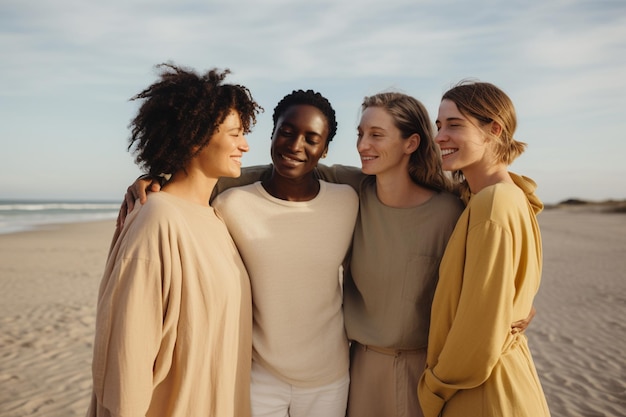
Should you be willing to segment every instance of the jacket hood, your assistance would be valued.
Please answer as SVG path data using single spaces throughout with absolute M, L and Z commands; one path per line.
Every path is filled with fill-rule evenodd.
M 508 172 L 513 181 L 524 193 L 536 216 L 543 210 L 544 206 L 538 197 L 534 193 L 537 187 L 537 185 L 531 178 Z M 464 204 L 467 205 L 472 195 L 466 182 L 460 189 L 460 197 Z
M 540 213 L 543 210 L 544 206 L 540 199 L 536 196 L 535 192 L 537 185 L 531 178 L 519 175 L 509 172 L 510 175 L 516 185 L 524 192 L 529 203 L 533 209 L 535 215 Z

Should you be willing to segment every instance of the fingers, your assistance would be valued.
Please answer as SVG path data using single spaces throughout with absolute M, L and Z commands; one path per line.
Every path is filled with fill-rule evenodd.
M 154 182 L 150 177 L 146 179 L 139 179 L 129 187 L 129 190 L 132 194 L 134 199 L 139 198 L 140 204 L 144 204 L 147 200 L 147 190 L 155 191 L 153 186 Z
M 118 215 L 116 221 L 116 231 L 120 231 L 123 227 L 125 220 L 126 216 L 131 212 L 134 206 L 134 201 L 127 190 L 119 210 Z
M 536 309 L 533 305 L 528 315 L 529 316 L 524 319 L 512 323 L 511 328 L 511 333 L 514 334 L 516 333 L 525 331 L 528 327 L 533 319 L 536 313 Z
M 156 192 L 160 190 L 160 186 L 159 183 L 149 178 L 145 179 L 140 178 L 128 187 L 121 205 L 116 221 L 116 229 L 121 230 L 124 224 L 126 216 L 134 209 L 136 199 L 139 198 L 141 204 L 144 204 L 147 200 L 147 189 Z
M 127 212 L 126 210 L 125 216 L 133 210 L 135 202 L 136 197 L 133 192 L 133 185 L 129 186 L 125 195 L 125 203 L 127 207 Z
M 524 324 L 524 320 L 520 320 L 513 323 L 512 322 L 511 329 L 511 333 L 514 334 L 515 334 L 521 331 L 525 328 Z
M 134 189 L 134 191 L 136 191 L 135 197 L 140 199 L 139 200 L 140 204 L 144 205 L 147 200 L 147 196 L 146 187 L 142 186 L 142 187 Z M 148 184 L 148 188 L 150 187 Z
M 161 187 L 158 181 L 154 181 L 150 184 L 149 189 L 149 191 L 152 192 L 159 192 L 161 188 Z

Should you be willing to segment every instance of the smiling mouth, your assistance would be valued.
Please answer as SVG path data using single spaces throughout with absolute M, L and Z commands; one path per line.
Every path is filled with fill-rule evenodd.
M 441 149 L 441 153 L 442 157 L 446 157 L 457 152 L 459 150 L 457 149 Z
M 305 161 L 303 160 L 302 160 L 287 156 L 284 154 L 280 154 L 280 157 L 284 160 L 291 163 L 301 163 Z
M 366 161 L 364 162 L 371 161 L 377 159 L 377 157 L 373 156 L 361 156 L 361 161 Z

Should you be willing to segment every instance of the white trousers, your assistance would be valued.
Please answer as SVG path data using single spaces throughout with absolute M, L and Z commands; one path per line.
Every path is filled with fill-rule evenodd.
M 251 376 L 251 395 L 252 417 L 345 417 L 349 387 L 349 373 L 337 381 L 324 386 L 309 388 L 298 387 L 282 381 L 253 360 Z

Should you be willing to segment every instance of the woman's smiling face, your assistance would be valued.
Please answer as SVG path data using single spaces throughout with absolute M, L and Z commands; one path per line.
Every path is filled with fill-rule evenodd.
M 436 125 L 438 130 L 435 140 L 441 151 L 443 169 L 447 171 L 461 171 L 465 173 L 470 170 L 492 164 L 493 155 L 487 133 L 481 127 L 477 119 L 463 115 L 453 101 L 444 98 L 440 105 Z
M 371 175 L 379 175 L 392 172 L 408 172 L 408 163 L 410 156 L 410 142 L 402 138 L 402 133 L 395 124 L 394 119 L 391 114 L 382 107 L 370 106 L 363 111 L 357 131 L 358 132 L 357 147 L 361 161 L 363 173 Z
M 272 138 L 271 155 L 275 170 L 279 175 L 288 178 L 300 178 L 311 174 L 318 163 L 327 150 L 329 129 L 325 115 L 317 107 L 310 105 L 293 105 L 286 109 L 278 119 Z

